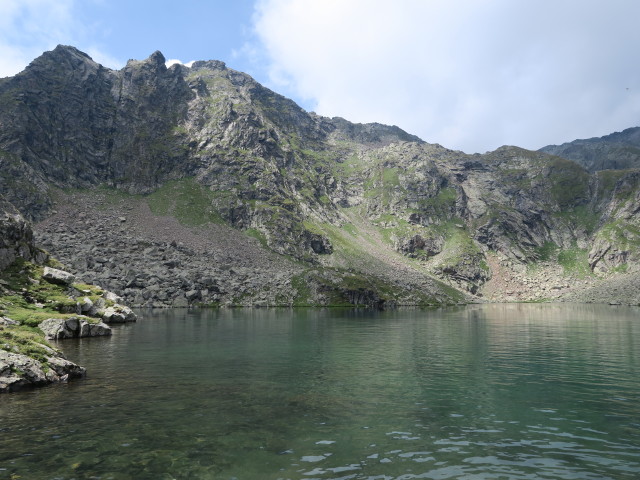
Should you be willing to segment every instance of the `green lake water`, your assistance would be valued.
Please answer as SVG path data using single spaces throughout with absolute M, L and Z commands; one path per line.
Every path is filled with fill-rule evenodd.
M 66 384 L 0 396 L 0 479 L 138 479 L 388 479 L 640 479 L 640 309 L 624 307 L 508 304 L 425 310 L 261 309 L 144 311 L 139 323 L 115 327 L 113 337 L 60 342 L 67 357 L 87 367 L 88 377 Z

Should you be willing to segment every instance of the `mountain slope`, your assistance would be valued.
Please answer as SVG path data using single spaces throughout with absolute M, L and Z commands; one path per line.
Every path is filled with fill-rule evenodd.
M 547 153 L 506 146 L 486 154 L 469 155 L 424 142 L 398 128 L 376 124 L 361 125 L 308 113 L 292 102 L 218 61 L 195 62 L 191 68 L 175 65 L 167 69 L 159 51 L 143 61 L 131 61 L 120 71 L 107 70 L 73 47 L 59 47 L 35 60 L 24 72 L 0 82 L 0 187 L 23 214 L 37 221 L 36 238 L 78 274 L 117 292 L 134 304 L 152 306 L 200 304 L 260 305 L 431 304 L 459 302 L 480 295 L 490 299 L 554 299 L 617 274 L 637 272 L 638 252 L 636 237 L 637 171 L 590 172 L 576 163 Z M 502 278 L 513 278 L 512 294 L 499 287 Z
M 539 149 L 541 151 L 575 161 L 591 172 L 606 170 L 616 170 L 640 168 L 640 127 L 627 128 L 621 132 L 616 132 L 602 137 L 577 140 L 559 145 L 550 145 Z

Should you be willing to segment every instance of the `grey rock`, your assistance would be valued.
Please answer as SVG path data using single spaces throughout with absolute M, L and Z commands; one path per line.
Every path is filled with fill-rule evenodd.
M 13 263 L 16 259 L 21 258 L 38 263 L 43 263 L 49 257 L 45 252 L 35 247 L 32 228 L 15 207 L 0 193 L 0 272 Z
M 11 319 L 12 318 L 4 317 L 0 316 L 0 325 L 5 326 L 15 325 L 19 325 L 19 322 L 16 321 Z
M 75 282 L 75 276 L 68 272 L 50 267 L 44 267 L 43 279 L 50 281 L 48 282 L 64 285 L 70 285 Z
M 88 336 L 106 336 L 111 335 L 112 332 L 110 327 L 104 323 L 100 322 L 98 323 L 92 323 L 88 325 Z
M 56 382 L 66 381 L 70 378 L 85 376 L 85 369 L 67 360 L 59 354 L 53 354 L 47 358 L 47 363 L 49 368 L 45 369 L 43 365 L 38 361 L 25 355 L 0 350 L 0 393 L 14 391 L 29 387 L 33 387 L 40 386 Z
M 133 322 L 137 320 L 137 316 L 130 308 L 120 304 L 116 304 L 98 312 L 98 315 L 102 318 L 105 323 L 118 323 Z
M 199 290 L 191 290 L 185 293 L 185 295 L 186 299 L 190 302 L 194 302 L 200 299 L 201 298 L 201 294 Z
M 94 305 L 90 298 L 86 297 L 84 297 L 76 303 L 80 314 L 88 314 L 92 311 L 94 310 Z
M 105 335 L 111 335 L 111 329 L 105 324 L 101 322 L 97 324 L 93 324 L 89 322 L 84 318 L 78 317 L 72 317 L 67 319 L 61 319 L 51 318 L 43 321 L 38 326 L 43 332 L 47 340 L 59 340 L 69 338 L 76 338 L 88 336 Z

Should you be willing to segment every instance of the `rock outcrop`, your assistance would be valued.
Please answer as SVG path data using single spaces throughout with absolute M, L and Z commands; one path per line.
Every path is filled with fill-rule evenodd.
M 74 317 L 63 319 L 51 318 L 39 323 L 38 328 L 44 333 L 46 340 L 58 340 L 70 338 L 75 338 L 99 336 L 108 336 L 112 334 L 111 328 L 103 322 L 91 323 L 88 318 Z
M 44 262 L 47 258 L 47 254 L 34 246 L 32 227 L 22 216 L 14 206 L 10 203 L 0 194 L 0 272 L 19 258 L 29 261 L 34 261 L 38 263 Z
M 58 382 L 65 382 L 73 378 L 83 377 L 87 373 L 85 369 L 67 360 L 59 353 L 50 348 L 50 352 L 43 363 L 29 356 L 0 349 L 0 393 L 15 391 L 30 387 L 36 387 Z
M 44 267 L 44 270 L 42 278 L 47 281 L 53 283 L 69 286 L 74 283 L 75 279 L 74 275 L 68 272 L 58 269 L 50 267 Z

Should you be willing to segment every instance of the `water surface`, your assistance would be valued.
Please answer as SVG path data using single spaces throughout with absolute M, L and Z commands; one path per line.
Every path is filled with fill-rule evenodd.
M 640 310 L 634 308 L 559 305 L 485 305 L 432 310 L 407 309 L 383 312 L 339 309 L 177 310 L 144 312 L 141 322 L 116 328 L 113 337 L 61 342 L 68 357 L 89 368 L 86 379 L 43 389 L 0 396 L 0 479 L 385 479 L 634 479 L 640 476 Z

